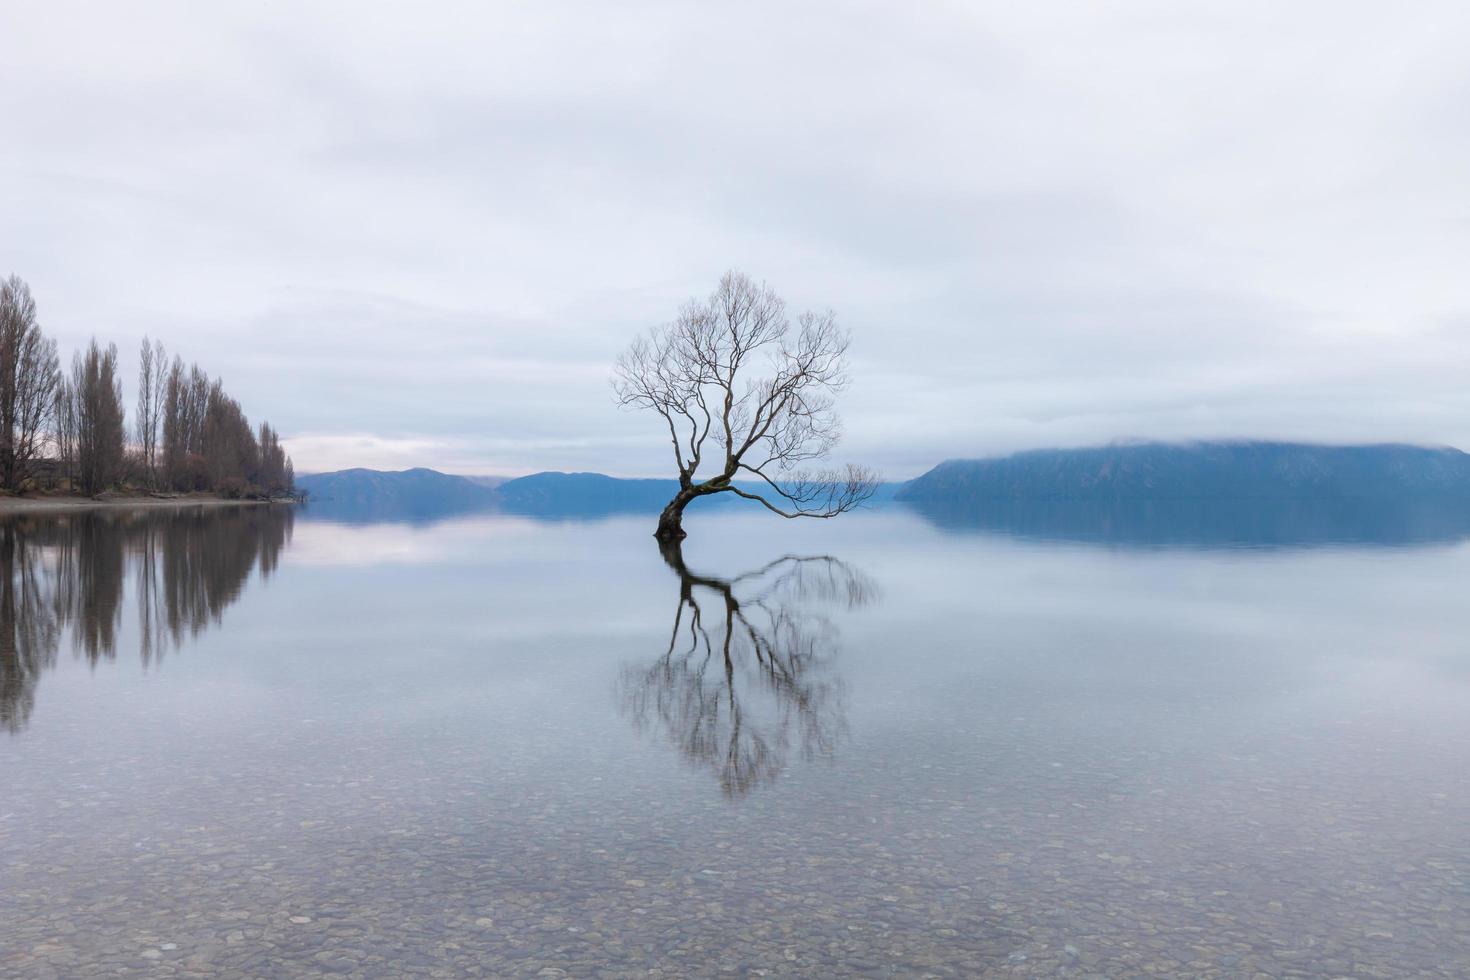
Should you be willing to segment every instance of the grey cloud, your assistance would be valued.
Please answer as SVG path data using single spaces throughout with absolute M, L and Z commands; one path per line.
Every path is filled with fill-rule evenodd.
M 847 453 L 905 477 L 944 457 L 1133 437 L 1276 436 L 1341 440 L 1388 438 L 1470 445 L 1466 189 L 1470 131 L 1462 122 L 1470 23 L 1461 4 L 1423 5 L 1414 18 L 1374 3 L 930 5 L 436 4 L 411 9 L 322 2 L 280 7 L 156 3 L 11 7 L 0 17 L 10 53 L 0 67 L 0 104 L 9 137 L 0 146 L 0 267 L 32 282 L 46 327 L 72 348 L 96 332 L 129 353 L 145 331 L 227 379 L 248 410 L 298 439 L 298 466 L 398 460 L 480 472 L 558 467 L 653 475 L 667 467 L 656 429 L 611 407 L 605 373 L 621 346 L 735 265 L 774 284 L 797 307 L 834 307 L 855 333 L 856 383 L 846 400 Z

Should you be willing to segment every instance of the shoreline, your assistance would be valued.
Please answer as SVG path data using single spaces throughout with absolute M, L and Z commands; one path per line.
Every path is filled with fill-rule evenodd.
M 55 512 L 59 513 L 106 509 L 148 509 L 195 506 L 268 506 L 276 503 L 295 505 L 292 500 L 229 499 L 206 495 L 170 498 L 121 496 L 101 499 L 88 497 L 63 495 L 51 497 L 0 497 L 0 515 L 23 514 Z

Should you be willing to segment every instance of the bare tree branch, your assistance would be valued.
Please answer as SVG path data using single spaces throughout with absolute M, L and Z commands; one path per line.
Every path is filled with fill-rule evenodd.
M 756 501 L 784 517 L 830 518 L 859 506 L 874 494 L 879 480 L 874 472 L 851 464 L 843 470 L 807 472 L 803 467 L 828 456 L 840 441 L 842 429 L 835 398 L 850 384 L 845 360 L 850 339 L 831 311 L 800 314 L 793 329 L 783 300 L 763 284 L 731 270 L 707 300 L 687 302 L 674 321 L 636 339 L 617 361 L 612 384 L 621 407 L 653 411 L 664 419 L 673 448 L 681 489 L 660 517 L 659 538 L 682 538 L 682 509 L 699 496 L 727 492 Z M 702 474 L 711 437 L 724 459 Z M 733 483 L 743 473 L 752 479 L 745 487 Z
M 18 492 L 32 475 L 50 432 L 60 374 L 55 341 L 44 336 L 37 321 L 36 305 L 27 283 L 13 275 L 0 282 L 0 485 Z

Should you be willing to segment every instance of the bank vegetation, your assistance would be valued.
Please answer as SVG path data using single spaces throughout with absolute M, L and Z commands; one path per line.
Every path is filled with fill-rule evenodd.
M 195 363 L 187 367 L 177 354 L 170 360 L 162 343 L 143 338 L 132 418 L 128 419 L 116 345 L 92 341 L 63 369 L 55 340 L 46 336 L 39 323 L 36 304 L 27 283 L 13 275 L 0 282 L 0 493 L 71 493 L 94 496 L 108 492 L 163 495 L 209 493 L 232 499 L 267 499 L 294 495 L 294 469 L 275 429 L 266 421 L 254 428 L 237 400 Z

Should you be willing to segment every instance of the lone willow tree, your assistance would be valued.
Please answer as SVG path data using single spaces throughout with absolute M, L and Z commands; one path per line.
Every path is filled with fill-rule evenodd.
M 655 536 L 664 544 L 683 540 L 682 515 L 688 504 L 699 497 L 728 492 L 757 502 L 784 518 L 830 518 L 854 508 L 873 495 L 878 479 L 870 469 L 850 464 L 842 469 L 814 469 L 838 443 L 842 429 L 834 407 L 836 395 L 847 387 L 846 353 L 850 340 L 832 312 L 801 314 L 793 327 L 782 299 L 764 285 L 731 270 L 706 301 L 689 301 L 674 321 L 637 339 L 617 360 L 613 384 L 621 406 L 654 411 L 665 421 L 678 469 L 679 489 L 660 514 Z

